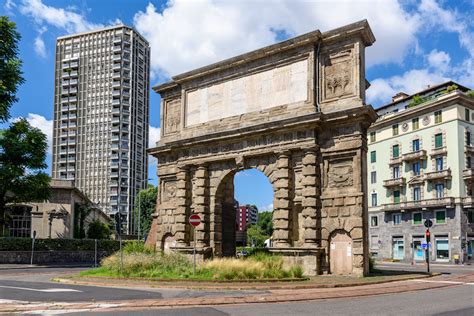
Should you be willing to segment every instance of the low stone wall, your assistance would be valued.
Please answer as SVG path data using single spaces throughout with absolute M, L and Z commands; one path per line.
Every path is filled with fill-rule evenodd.
M 33 264 L 60 264 L 83 263 L 94 263 L 94 251 L 35 251 L 33 257 Z M 31 261 L 31 251 L 0 251 L 0 264 L 29 264 Z M 97 254 L 98 263 L 102 259 L 112 254 L 110 251 L 99 251 Z

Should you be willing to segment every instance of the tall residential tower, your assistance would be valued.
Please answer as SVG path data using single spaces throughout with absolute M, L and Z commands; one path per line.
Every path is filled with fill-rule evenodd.
M 90 200 L 100 205 L 103 210 L 110 214 L 118 212 L 127 216 L 128 229 L 131 233 L 134 229 L 133 207 L 136 194 L 147 185 L 147 158 L 146 149 L 148 142 L 149 110 L 149 72 L 150 50 L 148 42 L 132 28 L 122 25 L 57 38 L 55 64 L 54 129 L 52 178 L 75 180 L 75 186 L 86 194 Z

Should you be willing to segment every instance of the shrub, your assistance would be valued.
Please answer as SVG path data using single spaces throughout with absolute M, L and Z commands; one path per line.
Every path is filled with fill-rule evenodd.
M 457 85 L 453 84 L 453 85 L 448 86 L 446 90 L 448 92 L 454 91 L 458 89 L 459 87 Z
M 145 246 L 145 242 L 141 241 L 137 241 L 133 240 L 135 241 L 128 241 L 125 245 L 123 251 L 128 254 L 135 253 L 142 253 L 149 254 L 154 253 L 154 249 Z
M 95 241 L 91 239 L 35 239 L 35 249 L 39 251 L 94 251 L 95 247 Z M 5 238 L 0 238 L 0 251 L 30 251 L 32 244 L 32 238 L 17 238 L 7 237 Z M 100 251 L 105 251 L 114 252 L 119 250 L 119 241 L 115 240 L 97 240 L 97 249 Z M 129 242 L 127 241 L 125 245 Z
M 474 90 L 470 90 L 466 92 L 467 96 L 471 98 L 474 98 Z
M 369 257 L 369 273 L 371 273 L 375 271 L 375 259 L 370 256 Z
M 108 225 L 98 220 L 93 220 L 89 225 L 87 233 L 88 238 L 91 239 L 109 239 L 110 237 L 110 229 Z

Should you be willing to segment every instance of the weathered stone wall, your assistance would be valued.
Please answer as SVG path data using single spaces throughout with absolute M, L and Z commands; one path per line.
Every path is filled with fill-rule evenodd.
M 366 21 L 322 34 L 318 31 L 216 64 L 175 77 L 171 82 L 154 89 L 162 95 L 162 139 L 150 152 L 158 159 L 159 193 L 156 215 L 156 244 L 161 246 L 166 238 L 174 238 L 176 242 L 174 249 L 188 254 L 195 243 L 201 260 L 213 256 L 232 255 L 236 244 L 230 227 L 234 197 L 233 177 L 238 171 L 251 168 L 259 169 L 269 178 L 274 194 L 273 228 L 273 251 L 284 255 L 286 263 L 297 262 L 303 265 L 307 275 L 321 273 L 322 268 L 328 269 L 330 257 L 329 244 L 334 232 L 345 231 L 352 239 L 353 274 L 360 275 L 367 271 L 366 185 L 365 180 L 366 129 L 375 118 L 373 109 L 364 105 L 365 96 L 364 49 L 374 40 Z M 203 222 L 194 231 L 186 221 L 191 213 L 199 214 Z

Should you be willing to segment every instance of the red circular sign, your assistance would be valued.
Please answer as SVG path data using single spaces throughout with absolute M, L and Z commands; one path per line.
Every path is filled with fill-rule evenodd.
M 194 214 L 189 217 L 189 222 L 192 226 L 197 227 L 201 223 L 201 219 L 199 215 L 195 214 Z

